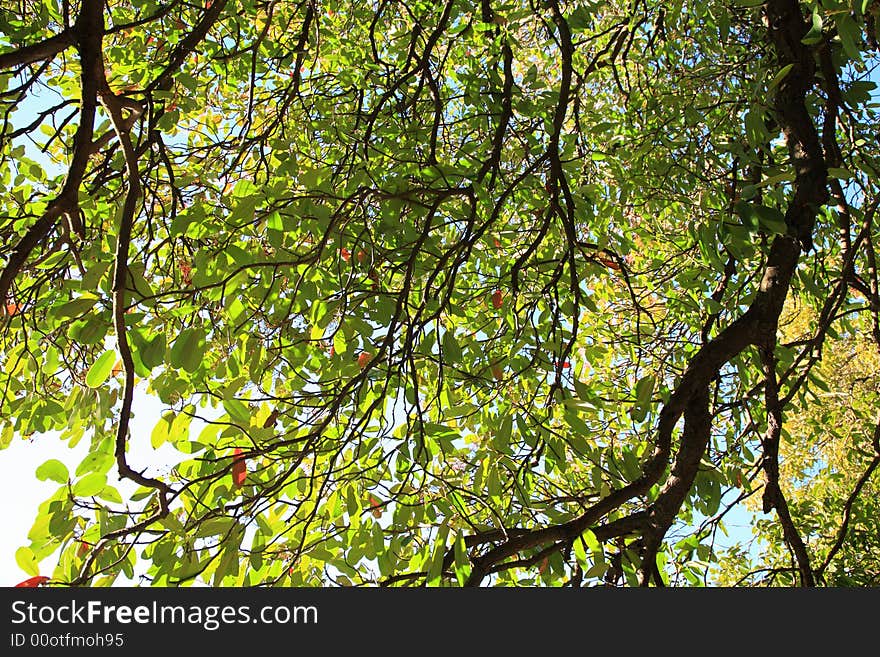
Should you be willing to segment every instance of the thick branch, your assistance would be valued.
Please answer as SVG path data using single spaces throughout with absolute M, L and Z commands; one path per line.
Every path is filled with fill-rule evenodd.
M 765 473 L 766 485 L 762 500 L 764 514 L 776 509 L 783 531 L 784 539 L 796 558 L 802 586 L 814 586 L 815 582 L 808 553 L 791 516 L 788 505 L 779 483 L 779 470 L 778 453 L 782 423 L 782 406 L 780 402 L 776 370 L 776 360 L 773 354 L 775 341 L 762 350 L 762 360 L 765 376 L 765 400 L 768 426 L 763 441 L 763 459 L 762 466 Z
M 160 75 L 149 84 L 148 90 L 166 90 L 170 88 L 175 74 L 189 55 L 194 51 L 196 47 L 205 37 L 226 7 L 228 0 L 214 0 L 206 10 L 201 19 L 189 34 L 176 45 L 169 58 L 168 63 Z
M 103 27 L 103 2 L 99 0 L 84 0 L 78 19 L 73 29 L 81 62 L 81 88 L 82 96 L 79 125 L 74 137 L 72 159 L 62 190 L 54 200 L 50 202 L 44 213 L 29 229 L 10 254 L 6 266 L 0 274 L 0 299 L 7 298 L 13 282 L 32 252 L 53 230 L 59 217 L 63 215 L 67 216 L 73 232 L 83 235 L 83 228 L 79 222 L 78 200 L 79 190 L 92 150 L 92 142 L 99 81 L 104 79 L 103 63 L 101 58 Z
M 698 351 L 660 412 L 654 451 L 643 467 L 640 477 L 597 502 L 579 517 L 563 525 L 532 531 L 512 537 L 475 560 L 469 585 L 477 584 L 493 565 L 522 550 L 583 532 L 606 514 L 647 491 L 661 479 L 669 464 L 674 427 L 688 408 L 692 408 L 694 424 L 702 430 L 684 431 L 679 454 L 681 470 L 673 472 L 665 486 L 668 495 L 659 506 L 652 509 L 655 519 L 654 536 L 649 537 L 649 546 L 662 541 L 662 528 L 684 485 L 687 464 L 705 449 L 704 441 L 710 427 L 703 421 L 702 400 L 710 383 L 724 365 L 750 345 L 766 345 L 774 338 L 779 319 L 802 248 L 812 248 L 812 233 L 819 207 L 828 200 L 827 171 L 817 131 L 806 106 L 806 95 L 814 82 L 815 68 L 811 53 L 800 41 L 807 30 L 795 0 L 770 2 L 771 34 L 781 66 L 795 64 L 777 94 L 778 121 L 783 130 L 795 172 L 794 196 L 785 212 L 790 234 L 777 236 L 772 242 L 759 288 L 749 309 Z M 800 538 L 789 530 L 787 540 L 795 546 Z M 803 576 L 807 582 L 813 577 L 807 566 Z M 807 555 L 802 549 L 800 559 Z
M 648 518 L 643 555 L 641 582 L 646 586 L 656 570 L 656 557 L 666 533 L 672 525 L 693 485 L 703 456 L 709 443 L 712 419 L 709 410 L 709 393 L 708 386 L 695 392 L 684 413 L 684 425 L 680 447 L 673 467 L 656 501 L 652 504 Z M 663 584 L 660 579 L 656 584 Z
M 43 41 L 0 54 L 0 70 L 4 70 L 25 65 L 53 57 L 60 52 L 73 45 L 78 41 L 75 31 L 68 29 Z
M 790 231 L 799 241 L 804 251 L 809 252 L 812 248 L 812 235 L 818 209 L 830 198 L 827 186 L 827 168 L 818 134 L 805 102 L 806 95 L 815 83 L 815 61 L 812 51 L 801 42 L 808 29 L 797 0 L 772 0 L 766 4 L 771 39 L 775 47 L 780 66 L 793 65 L 791 71 L 779 85 L 775 103 L 778 122 L 783 131 L 791 162 L 795 171 L 795 193 L 784 217 Z

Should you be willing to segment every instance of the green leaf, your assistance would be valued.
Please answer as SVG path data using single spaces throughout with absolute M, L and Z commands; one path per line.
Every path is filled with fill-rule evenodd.
M 835 13 L 835 22 L 837 29 L 838 35 L 843 46 L 844 50 L 851 60 L 858 62 L 862 62 L 861 49 L 861 40 L 862 42 L 861 30 L 858 25 L 853 19 L 848 12 Z
M 638 381 L 635 387 L 635 392 L 637 400 L 641 405 L 647 405 L 650 403 L 654 388 L 655 382 L 655 378 L 651 375 L 647 375 Z
M 115 487 L 107 485 L 97 494 L 99 498 L 113 503 L 122 504 L 123 500 L 119 492 Z
M 511 439 L 513 424 L 513 416 L 508 414 L 503 417 L 495 433 L 493 443 L 497 449 L 503 449 L 507 447 Z
M 104 384 L 112 372 L 114 363 L 116 362 L 117 356 L 114 350 L 108 350 L 101 354 L 89 369 L 85 379 L 87 385 L 92 388 L 97 388 Z
M 575 556 L 577 562 L 583 570 L 587 570 L 589 568 L 589 564 L 585 549 L 584 541 L 580 539 L 576 539 L 573 544 L 573 548 Z
M 336 354 L 341 354 L 345 353 L 347 347 L 345 337 L 342 332 L 343 331 L 339 330 L 335 332 L 333 339 L 333 344 L 334 350 Z
M 109 448 L 112 444 L 112 441 L 105 441 L 96 449 L 94 449 L 87 454 L 76 468 L 75 475 L 78 477 L 90 472 L 97 472 L 106 473 L 111 468 L 114 461 L 113 451 Z
M 279 231 L 283 231 L 284 227 L 281 214 L 277 211 L 270 214 L 267 219 L 267 228 Z
M 843 180 L 847 180 L 853 178 L 853 173 L 846 168 L 828 167 L 828 173 L 829 177 Z
M 455 364 L 461 360 L 462 354 L 459 344 L 452 332 L 448 330 L 444 332 L 442 340 L 443 352 L 443 357 L 449 364 Z
M 595 563 L 585 571 L 584 576 L 586 578 L 603 578 L 610 565 L 607 562 L 601 561 Z
M 69 326 L 67 334 L 73 340 L 85 345 L 94 345 L 103 342 L 110 325 L 99 316 L 95 315 L 90 315 L 84 319 L 76 321 Z
M 439 583 L 442 573 L 442 567 L 446 550 L 446 541 L 449 531 L 449 527 L 446 523 L 440 526 L 434 545 L 433 553 L 429 561 L 429 565 L 426 580 L 427 586 L 433 586 Z
M 735 206 L 736 211 L 742 219 L 746 226 L 754 230 L 761 230 L 773 234 L 787 234 L 787 226 L 784 215 L 777 209 L 744 201 L 740 201 Z
M 157 333 L 145 343 L 144 347 L 140 354 L 141 359 L 144 364 L 149 370 L 162 364 L 164 360 L 166 348 L 166 342 L 164 333 Z
M 97 302 L 98 298 L 79 298 L 68 302 L 55 309 L 53 313 L 58 319 L 67 319 L 81 316 L 92 308 Z
M 764 112 L 759 106 L 752 106 L 745 115 L 745 123 L 746 135 L 749 142 L 753 147 L 760 147 L 765 143 L 768 137 L 767 131 L 764 122 Z
M 821 42 L 823 37 L 822 34 L 823 20 L 818 7 L 815 7 L 812 13 L 811 27 L 801 40 L 804 45 L 815 45 Z
M 574 32 L 581 31 L 587 28 L 591 25 L 592 19 L 589 7 L 582 6 L 575 9 L 568 18 L 568 22 L 570 29 Z
M 165 413 L 159 420 L 154 427 L 151 433 L 150 442 L 153 449 L 157 449 L 169 439 L 171 425 L 175 417 L 174 413 Z
M 56 459 L 49 459 L 38 467 L 36 471 L 36 476 L 41 482 L 49 479 L 58 483 L 63 484 L 67 483 L 69 476 L 68 469 L 64 463 Z
M 170 354 L 170 363 L 172 367 L 179 368 L 191 373 L 196 371 L 201 365 L 205 350 L 205 333 L 201 329 L 195 328 L 190 328 L 182 330 L 172 346 Z
M 584 541 L 588 549 L 594 554 L 601 554 L 602 550 L 601 545 L 592 530 L 588 529 L 582 533 L 581 537 Z
M 781 183 L 794 181 L 794 174 L 790 172 L 786 172 L 776 175 L 767 177 L 754 187 L 769 187 Z
M 776 88 L 784 79 L 790 72 L 795 64 L 788 64 L 778 71 L 777 73 L 771 81 L 768 86 L 768 92 Z
M 457 533 L 454 545 L 454 569 L 456 578 L 460 586 L 464 586 L 471 573 L 471 565 L 468 557 L 463 533 L 459 530 Z
M 28 546 L 24 546 L 17 549 L 15 553 L 15 560 L 19 567 L 27 574 L 33 576 L 39 576 L 39 565 L 33 551 Z
M 12 440 L 14 432 L 13 426 L 10 422 L 9 424 L 5 424 L 0 432 L 0 450 L 5 449 L 8 447 Z
M 78 480 L 73 486 L 72 491 L 74 495 L 81 497 L 91 497 L 96 495 L 103 490 L 106 485 L 106 474 L 99 472 L 93 472 Z
M 236 399 L 228 399 L 223 401 L 223 406 L 233 421 L 241 425 L 247 426 L 250 424 L 251 416 L 251 412 L 248 406 L 242 402 Z
M 196 532 L 195 536 L 200 538 L 223 535 L 227 534 L 236 524 L 235 518 L 212 518 L 203 523 Z

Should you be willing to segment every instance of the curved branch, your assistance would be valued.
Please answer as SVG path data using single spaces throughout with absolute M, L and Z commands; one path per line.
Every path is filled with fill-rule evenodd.
M 859 479 L 853 491 L 847 499 L 843 507 L 844 515 L 843 521 L 838 531 L 837 537 L 833 546 L 826 557 L 825 561 L 816 569 L 816 579 L 822 579 L 826 570 L 842 546 L 847 534 L 852 508 L 864 487 L 880 464 L 880 419 L 874 429 L 872 444 L 876 453 L 868 467 Z
M 81 62 L 81 92 L 82 96 L 79 125 L 74 136 L 72 159 L 65 182 L 60 193 L 48 206 L 42 216 L 28 230 L 24 236 L 14 247 L 0 276 L 0 298 L 7 298 L 13 282 L 32 252 L 53 230 L 59 217 L 66 216 L 70 224 L 71 231 L 82 236 L 84 231 L 79 219 L 78 202 L 79 189 L 92 151 L 92 142 L 99 81 L 104 80 L 103 61 L 101 56 L 103 29 L 103 0 L 84 0 L 77 20 L 71 32 L 75 35 Z
M 764 453 L 762 465 L 765 473 L 766 485 L 762 500 L 764 513 L 768 513 L 775 508 L 782 526 L 784 539 L 795 557 L 803 586 L 815 586 L 815 581 L 806 547 L 795 526 L 786 499 L 779 483 L 779 469 L 778 454 L 782 424 L 782 406 L 780 402 L 776 370 L 776 359 L 773 354 L 775 341 L 760 351 L 765 374 L 765 400 L 768 426 L 767 431 L 762 440 Z
M 743 315 L 702 346 L 693 358 L 660 413 L 654 450 L 637 479 L 601 499 L 577 518 L 561 525 L 532 531 L 509 539 L 475 559 L 469 585 L 477 585 L 493 565 L 525 549 L 581 533 L 608 513 L 647 491 L 660 480 L 669 465 L 674 427 L 687 411 L 696 430 L 684 430 L 678 460 L 666 484 L 667 494 L 651 510 L 654 520 L 654 535 L 648 534 L 646 556 L 655 550 L 666 531 L 663 527 L 670 512 L 677 512 L 676 501 L 684 488 L 686 478 L 697 473 L 687 471 L 696 455 L 702 455 L 711 424 L 706 421 L 703 400 L 710 382 L 725 364 L 752 344 L 764 347 L 774 344 L 777 325 L 802 248 L 812 249 L 812 233 L 819 207 L 828 200 L 827 169 L 817 131 L 806 106 L 806 96 L 815 81 L 815 66 L 810 51 L 799 41 L 807 31 L 796 0 L 778 0 L 770 3 L 771 35 L 781 67 L 793 64 L 792 71 L 781 85 L 777 98 L 778 122 L 782 128 L 796 176 L 793 196 L 785 215 L 790 234 L 776 236 L 771 245 L 760 284 L 752 304 Z M 797 547 L 799 536 L 788 521 L 787 541 Z M 811 583 L 812 575 L 808 565 L 801 569 L 804 582 Z M 776 508 L 784 525 L 786 509 L 783 499 Z M 805 550 L 799 549 L 799 562 L 808 564 Z M 655 571 L 650 565 L 648 575 Z

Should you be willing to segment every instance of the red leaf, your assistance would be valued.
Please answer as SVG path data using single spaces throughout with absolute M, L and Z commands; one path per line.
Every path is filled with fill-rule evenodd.
M 45 576 L 36 576 L 25 580 L 15 585 L 15 587 L 35 588 L 50 581 L 50 578 Z
M 364 369 L 371 360 L 373 356 L 367 352 L 361 352 L 358 357 L 357 361 L 360 368 Z
M 616 271 L 620 271 L 621 267 L 619 263 L 612 259 L 601 255 L 598 259 L 600 263 L 609 268 Z
M 182 261 L 179 266 L 182 281 L 184 285 L 189 286 L 192 281 L 192 268 L 190 264 L 186 261 Z
M 501 290 L 495 290 L 492 295 L 492 304 L 495 309 L 500 309 L 503 304 L 503 294 Z
M 342 248 L 340 252 L 341 254 L 342 259 L 346 262 L 350 261 L 351 254 L 349 250 L 345 248 Z
M 372 508 L 371 514 L 376 518 L 380 518 L 382 514 L 381 503 L 377 498 L 371 495 L 369 499 L 370 505 Z
M 235 448 L 232 469 L 232 474 L 233 482 L 236 487 L 240 487 L 244 484 L 247 475 L 246 460 L 242 455 L 241 457 L 242 452 L 241 448 Z

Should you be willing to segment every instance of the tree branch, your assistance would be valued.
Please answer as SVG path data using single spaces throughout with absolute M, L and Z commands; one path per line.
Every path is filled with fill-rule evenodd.
M 81 63 L 81 99 L 80 119 L 73 143 L 73 155 L 66 179 L 61 191 L 55 199 L 51 201 L 43 214 L 28 230 L 9 255 L 7 263 L 0 275 L 0 299 L 7 298 L 13 282 L 34 249 L 45 240 L 54 228 L 59 217 L 66 216 L 70 224 L 71 232 L 83 236 L 84 228 L 80 223 L 78 207 L 79 190 L 92 150 L 92 140 L 99 82 L 104 80 L 103 62 L 101 56 L 103 28 L 103 0 L 83 0 L 80 12 L 72 31 L 75 36 Z
M 59 33 L 38 43 L 25 46 L 9 52 L 0 53 L 0 71 L 15 67 L 19 67 L 42 60 L 51 58 L 77 42 L 77 35 L 75 30 L 66 29 Z

